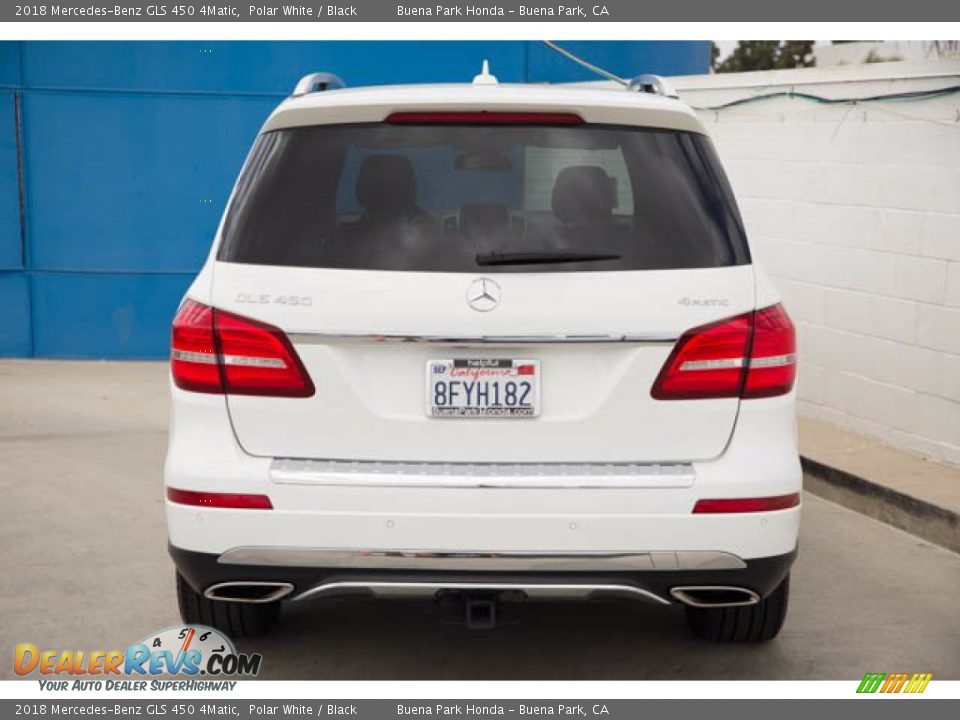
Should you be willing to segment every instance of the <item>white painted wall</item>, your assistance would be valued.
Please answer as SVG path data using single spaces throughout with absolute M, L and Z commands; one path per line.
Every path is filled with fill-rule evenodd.
M 960 42 L 954 41 L 863 41 L 838 44 L 824 43 L 815 44 L 813 53 L 818 67 L 861 64 L 869 61 L 873 62 L 886 61 L 934 62 L 960 59 Z
M 799 390 L 801 413 L 870 435 L 937 460 L 960 465 L 960 97 L 959 93 L 935 99 L 828 106 L 797 99 L 764 100 L 724 110 L 699 112 L 713 136 L 732 181 L 757 258 L 772 277 L 798 327 L 801 360 Z M 706 107 L 778 90 L 791 90 L 830 97 L 855 97 L 960 85 L 960 62 L 943 63 L 888 63 L 860 66 L 673 78 L 683 100 L 695 107 Z

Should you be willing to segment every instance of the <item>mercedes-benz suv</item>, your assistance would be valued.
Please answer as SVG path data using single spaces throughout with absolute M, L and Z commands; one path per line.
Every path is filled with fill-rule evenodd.
M 795 438 L 795 345 L 793 325 L 769 282 L 754 262 L 732 192 L 703 125 L 659 77 L 642 76 L 628 90 L 499 84 L 485 72 L 471 84 L 346 88 L 333 76 L 312 74 L 266 119 L 242 170 L 205 263 L 172 322 L 172 420 L 165 474 L 169 539 L 183 620 L 215 626 L 235 636 L 263 633 L 276 621 L 281 603 L 346 592 L 462 597 L 471 625 L 491 624 L 500 598 L 625 596 L 665 605 L 681 603 L 697 636 L 720 641 L 765 641 L 783 624 L 800 517 L 801 476 Z

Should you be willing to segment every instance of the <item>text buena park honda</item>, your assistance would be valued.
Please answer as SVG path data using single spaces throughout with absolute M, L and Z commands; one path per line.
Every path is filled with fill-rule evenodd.
M 398 704 L 397 709 L 397 715 L 431 715 L 446 716 L 469 715 L 506 715 L 506 707 L 495 703 L 487 705 L 463 704 L 410 705 Z M 591 715 L 610 715 L 609 711 L 605 704 L 593 704 L 588 707 L 581 704 L 574 705 L 564 704 L 540 705 L 521 704 L 517 705 L 515 710 L 510 710 L 520 715 L 586 716 Z

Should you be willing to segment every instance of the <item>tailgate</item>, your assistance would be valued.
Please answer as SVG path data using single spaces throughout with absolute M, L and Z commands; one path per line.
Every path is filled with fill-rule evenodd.
M 738 398 L 658 402 L 649 392 L 673 345 L 672 340 L 689 328 L 753 309 L 753 266 L 661 271 L 496 274 L 500 303 L 494 312 L 477 312 L 467 304 L 466 292 L 477 276 L 461 273 L 427 273 L 276 267 L 217 263 L 214 275 L 214 306 L 281 327 L 290 337 L 317 389 L 311 398 L 228 396 L 228 408 L 239 443 L 250 454 L 285 458 L 352 459 L 409 462 L 677 462 L 709 459 L 723 453 L 737 417 Z M 428 364 L 437 360 L 483 359 L 529 359 L 539 363 L 540 393 L 537 417 L 496 418 L 430 417 L 426 392 Z

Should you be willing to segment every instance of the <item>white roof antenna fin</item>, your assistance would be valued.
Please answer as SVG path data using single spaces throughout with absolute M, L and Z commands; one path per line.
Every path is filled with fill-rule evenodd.
M 473 80 L 473 85 L 497 85 L 499 80 L 489 72 L 489 63 L 487 59 L 484 59 L 482 65 L 481 73 L 475 76 Z

